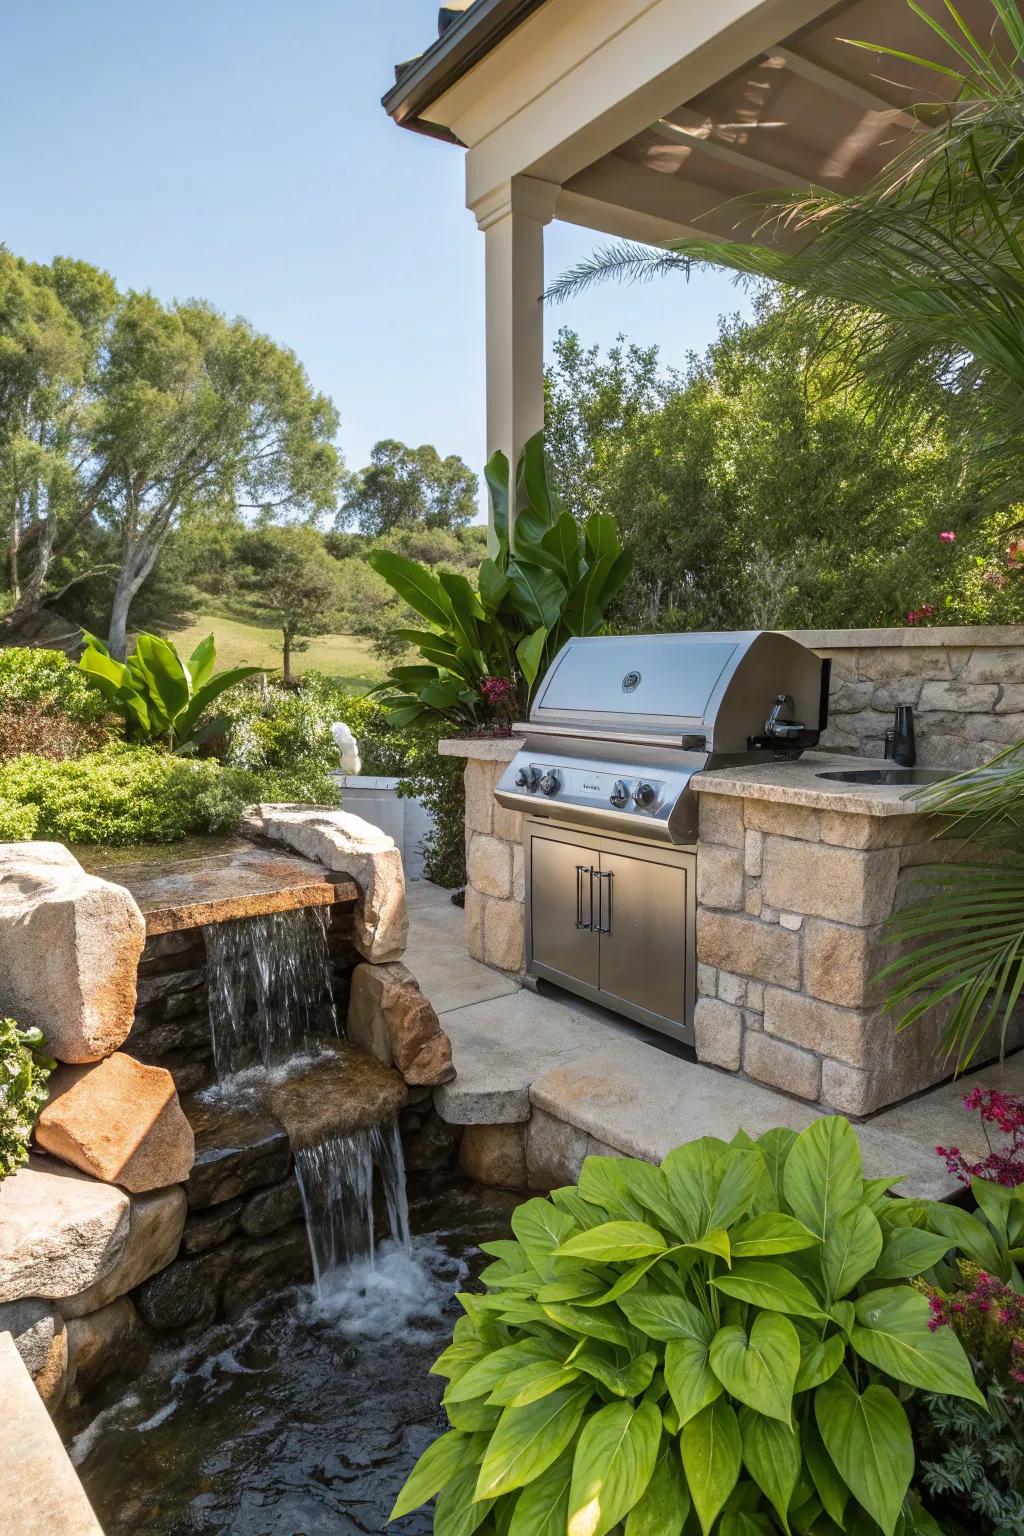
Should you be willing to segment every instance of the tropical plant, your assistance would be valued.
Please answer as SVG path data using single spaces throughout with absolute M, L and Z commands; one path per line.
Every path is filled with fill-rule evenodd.
M 1020 234 L 1024 205 L 1024 79 L 1024 17 L 1018 0 L 991 0 L 992 29 L 979 36 L 950 0 L 943 21 L 907 0 L 947 62 L 914 56 L 868 41 L 847 42 L 930 69 L 943 86 L 915 108 L 919 119 L 936 125 L 917 134 L 868 187 L 849 196 L 825 190 L 774 194 L 753 242 L 685 240 L 656 251 L 623 243 L 598 252 L 555 282 L 549 295 L 561 299 L 605 278 L 643 279 L 709 264 L 784 282 L 802 297 L 829 352 L 847 356 L 851 378 L 868 383 L 881 412 L 900 412 L 908 382 L 921 371 L 944 382 L 948 393 L 947 419 L 971 455 L 985 464 L 989 494 L 1007 502 L 1024 500 L 1024 249 Z M 787 235 L 785 247 L 770 242 L 781 226 Z
M 36 1028 L 21 1028 L 13 1018 L 1 1018 L 0 1023 L 0 1179 L 7 1177 L 27 1162 L 30 1139 L 38 1116 L 47 1099 L 47 1080 L 56 1063 L 47 1055 L 43 1034 Z
M 222 692 L 263 669 L 249 666 L 230 669 L 214 674 L 216 651 L 213 634 L 202 640 L 185 663 L 171 642 L 156 635 L 139 633 L 134 652 L 125 664 L 114 659 L 104 642 L 87 632 L 87 644 L 79 664 L 86 679 L 122 717 L 130 740 L 165 744 L 176 752 L 190 751 L 225 730 L 225 716 L 200 723 L 205 710 Z
M 921 812 L 943 816 L 948 834 L 964 838 L 965 859 L 922 866 L 911 872 L 911 899 L 887 924 L 887 935 L 901 950 L 877 977 L 888 984 L 887 1009 L 903 1008 L 899 1028 L 906 1029 L 936 1006 L 948 1007 L 940 1047 L 959 1073 L 971 1064 L 982 1048 L 997 1040 L 1002 1054 L 1014 1011 L 1024 986 L 1024 745 L 1018 742 L 993 758 L 990 763 L 912 793 Z
M 890 1179 L 864 1179 L 857 1137 L 844 1119 L 824 1116 L 800 1134 L 776 1128 L 754 1141 L 741 1131 L 731 1144 L 705 1137 L 672 1151 L 658 1168 L 630 1158 L 589 1157 L 577 1185 L 522 1204 L 512 1215 L 513 1240 L 482 1245 L 495 1261 L 483 1273 L 485 1293 L 459 1296 L 465 1313 L 434 1370 L 449 1380 L 443 1399 L 452 1429 L 423 1453 L 398 1499 L 392 1519 L 437 1495 L 435 1531 L 471 1533 L 482 1524 L 513 1536 L 603 1536 L 624 1521 L 626 1536 L 710 1535 L 737 1536 L 939 1533 L 911 1490 L 916 1458 L 906 1404 L 923 1392 L 938 1392 L 984 1405 L 963 1348 L 950 1329 L 934 1329 L 927 1297 L 906 1282 L 939 1264 L 955 1241 L 929 1227 L 934 1206 L 889 1197 Z
M 542 433 L 529 440 L 518 465 L 514 490 L 505 454 L 495 453 L 486 466 L 497 552 L 480 564 L 476 589 L 464 575 L 441 571 L 438 575 L 392 551 L 375 550 L 368 562 L 431 628 L 398 630 L 399 637 L 420 650 L 422 664 L 394 666 L 377 690 L 397 724 L 407 724 L 431 710 L 458 724 L 481 724 L 491 712 L 483 685 L 492 677 L 513 683 L 520 712 L 525 715 L 536 680 L 570 636 L 595 634 L 603 628 L 607 606 L 628 577 L 632 557 L 622 549 L 613 517 L 589 516 L 581 533 L 572 515 L 564 510 L 549 475 Z

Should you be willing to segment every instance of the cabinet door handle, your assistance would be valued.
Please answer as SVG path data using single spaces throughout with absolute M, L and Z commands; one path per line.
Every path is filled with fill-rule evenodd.
M 580 864 L 576 866 L 576 929 L 582 931 L 595 931 L 593 917 L 593 877 L 595 872 L 592 867 Z M 583 913 L 583 890 L 584 876 L 588 876 L 588 918 L 584 922 Z
M 591 872 L 596 874 L 598 882 L 598 914 L 596 931 L 601 934 L 611 934 L 612 930 L 613 902 L 612 892 L 613 872 L 599 870 Z M 604 885 L 607 881 L 607 913 L 605 913 Z

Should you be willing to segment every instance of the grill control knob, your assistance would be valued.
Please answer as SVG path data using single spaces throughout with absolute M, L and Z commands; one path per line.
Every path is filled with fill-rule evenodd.
M 560 775 L 557 771 L 552 769 L 546 772 L 540 779 L 540 787 L 544 794 L 549 796 L 555 794 L 560 787 L 561 779 Z
M 539 769 L 532 766 L 519 768 L 515 780 L 516 786 L 533 791 L 537 789 L 540 779 Z
M 641 781 L 634 791 L 633 798 L 639 809 L 646 809 L 653 805 L 657 797 L 656 787 L 645 781 Z
M 625 807 L 628 803 L 630 798 L 629 785 L 622 779 L 616 781 L 610 795 L 610 800 L 613 805 L 619 808 Z

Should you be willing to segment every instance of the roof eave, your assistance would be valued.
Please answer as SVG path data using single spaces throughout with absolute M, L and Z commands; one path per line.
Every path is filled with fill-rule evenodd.
M 424 119 L 420 114 L 454 84 L 541 4 L 544 0 L 477 0 L 402 75 L 395 85 L 381 100 L 384 108 L 398 125 L 455 144 L 461 143 L 450 129 Z

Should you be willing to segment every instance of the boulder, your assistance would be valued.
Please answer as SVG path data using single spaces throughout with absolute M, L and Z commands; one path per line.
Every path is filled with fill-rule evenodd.
M 190 1210 L 204 1209 L 230 1200 L 249 1191 L 284 1179 L 290 1170 L 292 1160 L 288 1136 L 279 1122 L 262 1103 L 225 1104 L 212 1097 L 197 1096 L 185 1101 L 184 1108 L 195 1133 L 195 1160 L 185 1189 Z
M 117 1183 L 133 1193 L 165 1187 L 188 1178 L 195 1152 L 193 1131 L 180 1106 L 173 1078 L 164 1068 L 144 1064 L 121 1052 L 117 1052 L 92 1066 L 63 1066 L 51 1076 L 49 1099 L 38 1120 L 35 1135 L 39 1147 L 108 1183 Z
M 65 1396 L 68 1373 L 68 1341 L 64 1320 L 60 1313 L 48 1303 L 36 1298 L 0 1304 L 0 1333 L 10 1332 L 17 1349 L 43 1401 L 52 1412 L 59 1407 Z
M 68 1063 L 99 1061 L 123 1042 L 131 1027 L 136 1002 L 136 972 L 145 941 L 145 919 L 126 889 L 85 872 L 63 844 L 48 842 L 0 843 L 0 1012 L 14 1017 L 24 1026 L 40 1027 L 54 1056 Z
M 243 1232 L 250 1236 L 262 1238 L 271 1234 L 290 1223 L 303 1220 L 302 1200 L 297 1180 L 294 1175 L 280 1183 L 257 1192 L 248 1198 L 241 1213 L 240 1226 Z
M 121 1189 L 94 1180 L 58 1164 L 52 1169 L 37 1158 L 0 1183 L 0 1302 L 28 1297 L 61 1298 L 78 1294 L 107 1274 L 119 1260 L 129 1232 L 129 1198 Z
M 455 1076 L 449 1039 L 441 1030 L 436 1012 L 421 990 L 412 973 L 400 962 L 379 965 L 361 964 L 353 971 L 346 1029 L 352 1042 L 387 1065 L 394 1064 L 411 1084 L 433 1086 L 449 1081 Z
M 114 1379 L 129 1380 L 139 1375 L 145 1368 L 149 1355 L 149 1339 L 131 1300 L 126 1295 L 87 1315 L 70 1320 L 67 1325 L 68 1381 L 68 1403 L 74 1407 L 102 1382 Z
M 406 949 L 408 934 L 404 873 L 401 855 L 390 837 L 356 816 L 344 811 L 302 806 L 265 804 L 250 809 L 240 829 L 244 834 L 273 841 L 323 865 L 336 876 L 347 875 L 356 883 L 362 896 L 355 913 L 354 941 L 363 958 L 378 964 L 399 959 Z
M 527 1185 L 526 1125 L 518 1124 L 469 1125 L 464 1130 L 460 1144 L 459 1163 L 462 1173 L 479 1184 L 514 1189 L 525 1189 Z
M 80 1317 L 97 1310 L 130 1291 L 167 1265 L 176 1257 L 181 1244 L 187 1209 L 185 1191 L 179 1184 L 168 1188 L 133 1196 L 130 1203 L 129 1231 L 120 1258 L 102 1278 L 77 1295 L 61 1299 L 61 1311 L 66 1318 Z
M 241 1242 L 233 1246 L 233 1259 L 227 1271 L 221 1298 L 222 1314 L 230 1320 L 262 1301 L 269 1295 L 289 1285 L 310 1281 L 314 1277 L 306 1228 L 300 1222 L 259 1241 Z
M 240 1217 L 243 1206 L 243 1200 L 241 1196 L 190 1214 L 185 1225 L 181 1246 L 183 1255 L 197 1255 L 223 1243 L 238 1230 Z
M 230 1267 L 235 1261 L 235 1244 L 227 1243 L 201 1255 L 178 1260 L 147 1280 L 137 1292 L 138 1309 L 143 1319 L 150 1327 L 162 1331 L 204 1327 L 216 1317 L 223 1283 Z
M 268 1105 L 273 1115 L 284 1127 L 293 1150 L 310 1147 L 332 1136 L 343 1135 L 394 1119 L 406 1101 L 407 1089 L 400 1075 L 352 1046 L 344 1044 L 326 1053 L 307 1070 L 272 1087 L 268 1095 Z

